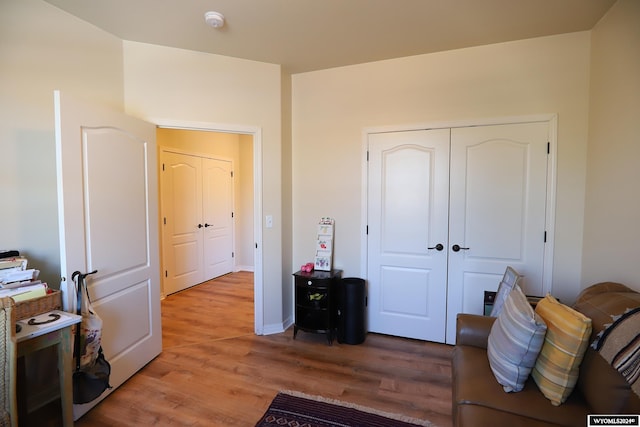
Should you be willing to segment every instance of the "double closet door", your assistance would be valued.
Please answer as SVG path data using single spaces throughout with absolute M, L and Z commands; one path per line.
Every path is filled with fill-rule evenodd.
M 161 161 L 161 219 L 162 235 L 164 294 L 170 294 L 233 271 L 233 177 L 231 161 L 202 157 L 163 150 Z
M 367 277 L 369 284 L 369 331 L 438 342 L 454 343 L 456 315 L 461 312 L 482 314 L 484 290 L 495 291 L 508 264 L 524 275 L 525 292 L 537 295 L 542 293 L 545 256 L 549 122 L 530 123 L 376 133 L 368 134 L 368 202 Z

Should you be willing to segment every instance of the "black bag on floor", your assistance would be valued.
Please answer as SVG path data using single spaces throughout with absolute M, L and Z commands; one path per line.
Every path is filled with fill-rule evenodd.
M 84 281 L 85 277 L 95 272 L 84 274 L 75 271 L 72 276 L 73 281 L 77 278 L 77 314 L 82 316 L 82 321 L 76 328 L 74 351 L 76 366 L 73 376 L 73 404 L 79 404 L 88 403 L 101 395 L 106 389 L 111 388 L 109 381 L 111 366 L 106 360 L 100 345 L 102 321 L 92 308 Z
M 110 364 L 106 361 L 100 347 L 99 356 L 91 367 L 78 369 L 73 373 L 73 404 L 81 404 L 89 402 L 100 396 L 107 388 L 112 388 L 109 384 L 109 378 L 111 369 Z

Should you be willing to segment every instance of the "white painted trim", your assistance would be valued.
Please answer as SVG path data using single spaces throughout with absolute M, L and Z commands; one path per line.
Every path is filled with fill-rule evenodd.
M 254 263 L 254 330 L 257 335 L 265 334 L 264 315 L 263 260 L 262 237 L 263 233 L 261 220 L 263 211 L 262 200 L 262 131 L 261 127 L 230 124 L 225 124 L 206 122 L 200 122 L 147 117 L 145 120 L 155 124 L 161 128 L 196 130 L 253 135 L 254 200 L 254 238 L 255 242 Z
M 263 332 L 262 336 L 263 335 L 269 335 L 283 333 L 290 325 L 286 327 L 285 328 L 285 323 L 275 323 L 277 324 L 272 324 L 264 325 Z
M 259 127 L 230 124 L 224 124 L 208 122 L 191 121 L 156 118 L 145 118 L 144 120 L 154 123 L 159 127 L 166 128 L 196 130 L 211 131 L 227 133 L 246 134 L 250 134 L 255 135 L 260 129 Z
M 65 216 L 64 199 L 64 192 L 61 191 L 63 180 L 63 168 L 61 167 L 63 156 L 62 150 L 61 97 L 61 92 L 55 89 L 54 94 L 55 140 L 56 144 L 55 148 L 56 152 L 56 174 L 57 196 L 58 221 L 61 276 L 61 280 L 59 288 L 61 292 L 62 306 L 63 310 L 75 313 L 76 309 L 75 289 L 71 276 L 71 272 L 67 271 L 66 229 L 64 220 Z
M 263 230 L 262 225 L 263 209 L 262 198 L 263 200 L 262 179 L 262 129 L 256 128 L 253 134 L 254 147 L 253 152 L 254 174 L 254 235 L 255 243 L 254 266 L 255 270 L 254 277 L 254 328 L 257 335 L 264 335 L 264 290 L 263 283 L 264 279 L 263 274 Z
M 543 294 L 552 293 L 555 238 L 555 224 L 556 202 L 557 180 L 557 140 L 558 118 L 556 113 L 549 120 L 549 142 L 550 146 L 547 167 L 547 198 L 546 202 L 547 206 L 545 222 L 546 222 L 546 241 L 544 253 L 543 290 Z
M 365 135 L 365 142 L 367 134 L 376 133 L 380 133 L 419 130 L 451 128 L 511 124 L 520 123 L 543 122 L 549 122 L 558 115 L 552 114 L 539 114 L 537 115 L 509 116 L 505 117 L 489 118 L 436 122 L 429 122 L 413 124 L 399 125 L 393 125 L 369 127 L 365 127 L 363 131 Z
M 361 196 L 361 258 L 360 277 L 368 279 L 368 197 L 368 168 L 369 164 L 368 159 L 368 151 L 369 147 L 368 140 L 369 134 L 373 132 L 363 129 L 362 136 L 361 161 L 363 165 L 361 169 L 362 173 L 361 178 L 361 187 L 362 189 Z

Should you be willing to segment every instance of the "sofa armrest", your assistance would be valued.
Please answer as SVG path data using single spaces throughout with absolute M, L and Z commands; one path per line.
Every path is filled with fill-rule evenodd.
M 496 318 L 494 317 L 485 316 L 470 314 L 460 313 L 457 315 L 456 330 L 456 345 L 467 345 L 486 349 L 489 334 L 492 326 Z

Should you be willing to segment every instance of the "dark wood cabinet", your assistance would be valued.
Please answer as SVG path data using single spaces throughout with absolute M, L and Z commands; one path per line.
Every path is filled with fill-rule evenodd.
M 342 274 L 342 270 L 332 270 L 330 271 L 314 271 L 309 273 L 300 271 L 294 273 L 295 281 L 295 309 L 294 340 L 299 329 L 308 332 L 326 334 L 328 342 L 331 346 L 336 331 L 337 323 L 337 286 Z

